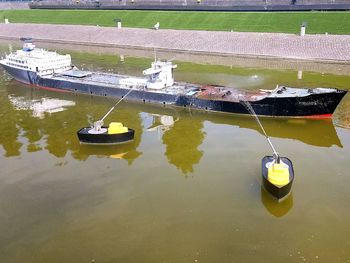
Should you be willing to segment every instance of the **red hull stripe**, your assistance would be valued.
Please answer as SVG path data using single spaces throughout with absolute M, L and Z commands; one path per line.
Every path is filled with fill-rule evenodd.
M 319 119 L 332 118 L 332 114 L 318 114 L 320 115 L 315 115 L 301 116 L 301 118 L 306 118 L 315 119 Z
M 59 88 L 55 88 L 43 86 L 34 84 L 30 84 L 23 82 L 19 80 L 16 80 L 19 82 L 25 85 L 26 85 L 37 88 L 45 90 L 53 91 L 57 92 L 68 93 L 73 91 L 61 89 Z
M 52 91 L 66 93 L 73 92 L 69 90 L 59 89 L 61 88 L 56 88 L 41 86 L 33 84 L 30 84 L 30 86 L 32 86 L 42 89 Z

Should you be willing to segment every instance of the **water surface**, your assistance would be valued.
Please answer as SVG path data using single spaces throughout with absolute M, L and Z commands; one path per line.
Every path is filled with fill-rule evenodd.
M 135 142 L 119 146 L 103 147 L 80 145 L 75 132 L 102 116 L 116 102 L 112 99 L 41 90 L 18 83 L 0 70 L 0 132 L 0 250 L 1 262 L 302 262 L 350 262 L 350 162 L 350 99 L 348 94 L 337 110 L 332 120 L 261 118 L 262 123 L 278 151 L 293 160 L 296 176 L 291 195 L 283 203 L 275 203 L 261 187 L 261 159 L 271 151 L 254 118 L 135 103 L 123 103 L 105 121 L 121 121 L 136 131 Z M 297 86 L 348 88 L 350 76 L 341 74 L 304 71 L 301 78 L 297 70 L 242 67 L 222 65 L 207 65 L 178 61 L 174 61 L 179 65 L 176 75 L 176 80 L 244 87 L 248 89 L 273 88 L 275 84 Z M 121 60 L 120 54 L 81 53 L 71 50 L 76 66 L 90 69 L 125 73 L 137 75 L 148 66 L 152 58 L 127 56 Z M 8 52 L 8 44 L 1 46 L 1 53 Z

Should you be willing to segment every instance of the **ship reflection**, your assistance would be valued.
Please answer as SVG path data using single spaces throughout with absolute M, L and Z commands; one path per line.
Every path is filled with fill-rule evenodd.
M 176 122 L 175 122 L 172 128 L 164 132 L 162 139 L 164 145 L 166 145 L 166 149 L 165 154 L 167 158 L 169 163 L 174 165 L 185 175 L 194 172 L 193 166 L 199 163 L 203 155 L 202 151 L 198 150 L 198 148 L 202 143 L 205 137 L 205 134 L 203 130 L 203 121 L 195 118 L 181 118 Z
M 263 186 L 261 186 L 261 201 L 265 207 L 268 212 L 272 215 L 276 217 L 282 217 L 284 216 L 292 209 L 293 205 L 293 193 L 291 192 L 284 200 L 280 201 L 280 202 L 275 199 L 265 190 Z
M 156 114 L 151 114 L 153 118 L 151 126 L 147 128 L 147 131 L 155 131 L 162 132 L 170 130 L 174 125 L 175 122 L 179 120 L 177 119 L 175 120 L 173 116 Z
M 195 172 L 193 166 L 199 163 L 203 153 L 203 152 L 197 149 L 202 143 L 205 137 L 205 133 L 202 131 L 203 127 L 203 120 L 186 116 L 187 114 L 180 116 L 181 112 L 175 111 L 176 117 L 169 115 L 152 113 L 151 115 L 153 119 L 151 126 L 147 128 L 147 131 L 157 131 L 160 136 L 163 143 L 166 147 L 165 154 L 169 163 L 175 166 L 183 175 L 187 176 L 187 174 Z M 175 113 L 169 112 L 170 115 Z
M 117 159 L 124 160 L 130 165 L 132 165 L 133 161 L 139 157 L 142 153 L 136 150 L 136 146 L 137 142 L 129 142 L 129 143 L 118 145 L 111 145 L 101 146 L 81 144 L 79 148 L 79 152 L 81 156 L 82 153 L 86 158 L 92 155 L 99 157 L 109 157 L 113 159 Z
M 8 94 L 8 98 L 12 105 L 18 110 L 31 110 L 32 112 L 32 116 L 37 118 L 44 119 L 45 117 L 45 113 L 49 113 L 50 114 L 59 112 L 64 111 L 67 107 L 76 105 L 75 104 L 75 102 L 67 100 L 58 99 L 50 98 L 32 99 L 28 99 L 24 97 L 14 97 Z
M 269 137 L 292 139 L 297 140 L 309 145 L 320 147 L 329 147 L 334 146 L 343 147 L 335 129 L 332 119 L 317 119 L 295 118 L 275 118 L 265 117 L 260 119 Z M 254 117 L 241 115 L 234 118 L 228 118 L 223 115 L 216 117 L 212 114 L 208 114 L 207 120 L 211 121 L 218 124 L 227 124 L 244 128 L 255 130 L 261 134 L 264 135 L 255 120 Z

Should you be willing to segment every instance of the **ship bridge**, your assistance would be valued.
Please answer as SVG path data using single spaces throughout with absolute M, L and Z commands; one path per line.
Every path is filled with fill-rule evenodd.
M 177 67 L 177 65 L 173 65 L 172 62 L 153 61 L 151 67 L 143 71 L 143 75 L 148 76 L 148 81 L 147 79 L 146 87 L 150 89 L 160 89 L 172 86 L 174 85 L 173 69 Z

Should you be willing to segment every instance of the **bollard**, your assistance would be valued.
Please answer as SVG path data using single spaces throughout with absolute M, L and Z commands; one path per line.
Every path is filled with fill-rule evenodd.
M 301 25 L 300 32 L 300 36 L 305 36 L 306 32 L 306 28 L 308 24 L 307 22 L 303 22 Z
M 116 23 L 117 29 L 121 29 L 122 27 L 122 20 L 119 18 L 115 18 L 113 21 Z
M 302 70 L 298 70 L 297 75 L 297 79 L 300 80 L 303 78 L 303 71 Z

